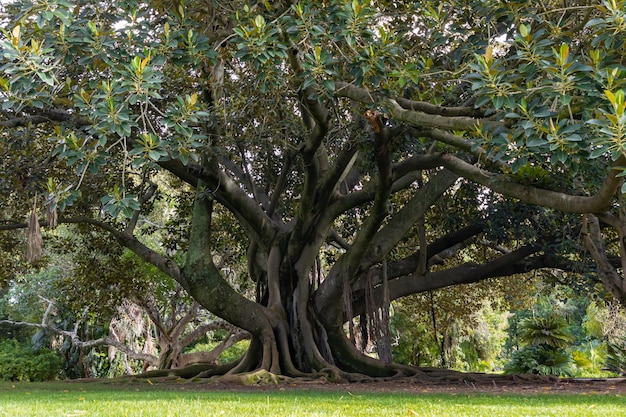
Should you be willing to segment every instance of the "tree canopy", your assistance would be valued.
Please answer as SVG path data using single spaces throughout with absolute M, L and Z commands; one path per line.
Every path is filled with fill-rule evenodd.
M 4 6 L 0 69 L 0 173 L 2 239 L 14 239 L 1 250 L 13 254 L 16 229 L 27 228 L 27 256 L 35 262 L 42 246 L 39 227 L 52 228 L 58 223 L 78 223 L 105 233 L 177 281 L 204 308 L 253 335 L 249 352 L 231 367 L 233 373 L 258 370 L 293 376 L 324 374 L 347 380 L 368 376 L 417 375 L 419 370 L 369 358 L 355 346 L 353 323 L 385 329 L 390 301 L 415 293 L 548 267 L 579 271 L 589 266 L 583 247 L 590 252 L 603 285 L 617 299 L 626 305 L 626 282 L 621 275 L 626 231 L 622 198 L 626 142 L 625 81 L 626 4 L 622 1 L 468 1 L 430 2 L 396 1 L 244 2 L 158 0 L 16 2 Z M 256 286 L 256 297 L 245 296 L 216 265 L 216 256 L 247 261 L 247 279 Z M 169 222 L 156 240 L 148 218 L 164 208 L 156 201 L 169 201 Z M 15 266 L 16 258 L 6 256 L 3 272 Z

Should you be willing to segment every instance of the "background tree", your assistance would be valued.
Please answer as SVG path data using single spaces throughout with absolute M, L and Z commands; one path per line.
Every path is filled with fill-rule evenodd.
M 81 223 L 104 232 L 178 282 L 194 300 L 219 317 L 253 335 L 248 354 L 233 365 L 232 374 L 259 369 L 293 376 L 329 374 L 340 379 L 420 373 L 417 369 L 378 361 L 361 353 L 350 339 L 352 318 L 385 328 L 389 302 L 407 295 L 546 267 L 575 268 L 581 252 L 561 243 L 582 235 L 607 289 L 624 304 L 624 282 L 610 255 L 619 248 L 604 244 L 604 237 L 622 234 L 619 199 L 624 131 L 623 2 L 615 0 L 589 5 L 585 2 L 389 2 L 329 1 L 312 3 L 181 1 L 14 3 L 5 27 L 0 71 L 3 187 L 5 191 L 4 230 L 28 227 L 30 259 L 39 253 L 36 213 L 26 225 L 18 220 L 43 208 L 52 227 L 57 221 Z M 169 255 L 163 242 L 155 245 L 137 223 L 153 209 L 155 198 L 175 198 L 161 181 L 172 176 L 196 189 L 188 223 L 171 241 L 186 241 L 184 262 Z M 223 251 L 219 237 L 230 234 L 238 240 L 232 255 L 247 259 L 249 279 L 257 286 L 254 300 L 237 291 L 216 266 L 216 255 Z M 467 246 L 484 252 L 484 257 L 439 269 L 432 267 Z
M 65 228 L 58 228 L 54 239 L 46 250 L 46 260 L 39 260 L 40 267 L 24 275 L 16 275 L 10 284 L 4 299 L 0 299 L 1 325 L 8 330 L 2 336 L 10 339 L 25 340 L 32 338 L 34 348 L 38 350 L 41 346 L 54 347 L 66 358 L 66 376 L 116 376 L 120 373 L 133 373 L 146 369 L 167 369 L 198 362 L 214 363 L 225 349 L 248 337 L 245 332 L 238 331 L 223 321 L 217 320 L 188 297 L 180 286 L 151 265 L 146 264 L 129 251 L 119 253 L 120 246 L 108 246 L 107 235 L 95 236 L 69 233 Z M 212 340 L 206 334 L 217 331 L 225 331 L 222 341 L 214 350 L 186 354 L 185 349 L 201 340 Z M 71 231 L 77 232 L 76 227 L 70 227 Z

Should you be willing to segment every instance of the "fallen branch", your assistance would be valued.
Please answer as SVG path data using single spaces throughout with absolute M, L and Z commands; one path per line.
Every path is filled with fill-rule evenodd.
M 78 335 L 78 331 L 82 320 L 78 320 L 74 325 L 73 330 L 67 330 L 61 329 L 48 322 L 50 316 L 54 307 L 54 301 L 39 297 L 48 303 L 46 310 L 43 315 L 41 323 L 35 323 L 22 321 L 6 320 L 0 320 L 0 324 L 6 324 L 18 327 L 27 327 L 45 330 L 57 335 L 69 338 L 74 346 L 81 348 L 90 348 L 98 346 L 110 346 L 114 347 L 125 354 L 132 359 L 144 361 L 153 366 L 157 366 L 158 360 L 157 356 L 136 352 L 123 343 L 108 336 L 93 340 L 85 341 L 81 340 Z M 88 312 L 85 309 L 83 316 Z

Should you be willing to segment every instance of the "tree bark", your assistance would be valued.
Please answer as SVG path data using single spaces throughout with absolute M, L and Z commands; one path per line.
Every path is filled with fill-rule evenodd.
M 586 220 L 583 235 L 583 240 L 597 266 L 597 272 L 600 279 L 605 287 L 622 306 L 626 307 L 626 281 L 622 275 L 618 273 L 614 266 L 609 262 L 602 236 L 599 220 L 596 216 L 590 214 L 586 216 Z M 623 243 L 621 231 L 626 224 L 622 223 L 622 219 L 620 219 L 620 245 L 624 244 Z

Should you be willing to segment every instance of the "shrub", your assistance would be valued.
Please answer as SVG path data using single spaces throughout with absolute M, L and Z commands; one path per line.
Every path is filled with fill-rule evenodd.
M 13 339 L 0 341 L 0 380 L 23 381 L 42 381 L 56 379 L 59 375 L 62 368 L 62 361 L 56 352 L 46 348 L 42 348 L 35 353 L 28 344 L 22 344 Z
M 607 353 L 604 365 L 605 365 L 605 368 L 620 375 L 626 375 L 626 346 L 621 346 L 616 343 L 607 343 Z
M 523 319 L 519 324 L 519 339 L 528 345 L 514 353 L 511 360 L 504 368 L 505 373 L 524 373 L 544 375 L 573 376 L 574 369 L 571 355 L 566 352 L 564 348 L 575 339 L 568 330 L 568 325 L 565 320 L 553 314 L 541 317 L 531 317 Z
M 544 345 L 531 345 L 523 348 L 514 353 L 510 362 L 505 365 L 504 372 L 511 374 L 528 374 L 549 375 L 564 376 L 569 377 L 573 376 L 572 358 L 565 350 L 548 348 Z
M 564 318 L 553 315 L 542 317 L 531 317 L 523 319 L 519 324 L 519 337 L 522 342 L 534 345 L 544 345 L 556 349 L 565 347 L 574 341 L 574 337 L 568 329 L 568 324 Z

